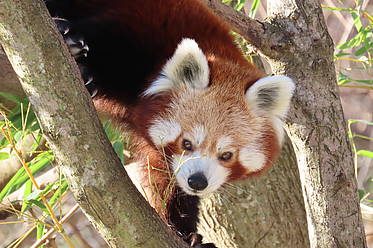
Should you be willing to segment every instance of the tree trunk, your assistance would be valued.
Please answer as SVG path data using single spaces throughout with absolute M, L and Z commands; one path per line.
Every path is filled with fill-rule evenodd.
M 89 96 L 81 81 L 77 67 L 70 55 L 61 37 L 56 30 L 42 0 L 0 0 L 0 40 L 17 75 L 40 121 L 42 128 L 62 170 L 67 178 L 71 189 L 84 212 L 111 247 L 150 247 L 154 248 L 165 247 L 188 247 L 167 228 L 136 189 L 126 174 L 104 133 Z
M 288 75 L 296 80 L 297 88 L 289 116 L 290 121 L 287 129 L 294 146 L 300 173 L 309 229 L 309 234 L 311 247 L 319 248 L 328 247 L 366 247 L 365 239 L 354 172 L 353 158 L 346 130 L 346 125 L 337 88 L 333 58 L 333 43 L 327 31 L 319 1 L 313 0 L 302 1 L 290 0 L 272 0 L 267 2 L 272 24 L 282 29 L 283 36 L 277 42 L 278 51 L 271 58 L 271 63 L 274 73 Z
M 269 16 L 266 22 L 261 22 L 250 19 L 221 5 L 218 0 L 204 0 L 212 9 L 226 20 L 231 23 L 235 30 L 242 35 L 261 51 L 269 60 L 274 74 L 285 74 L 293 78 L 297 83 L 297 87 L 290 112 L 287 130 L 295 148 L 306 209 L 310 242 L 310 246 L 315 248 L 334 247 L 366 247 L 354 172 L 352 154 L 346 132 L 346 124 L 344 119 L 336 83 L 333 59 L 333 43 L 327 31 L 319 2 L 315 0 L 268 0 Z M 259 240 L 253 247 L 299 247 L 292 244 L 260 243 L 275 232 L 274 228 L 268 228 L 268 233 L 261 229 L 262 236 L 237 236 L 244 239 L 237 244 L 230 247 L 250 247 L 250 239 Z M 247 210 L 237 205 L 228 207 L 234 212 L 256 212 L 262 205 L 266 210 L 266 204 L 286 210 L 287 206 L 279 203 L 277 199 L 269 197 L 267 202 L 255 195 L 248 199 L 262 200 L 259 204 L 255 204 L 253 208 Z M 258 226 L 261 217 L 264 223 L 269 220 L 260 215 L 244 227 L 248 230 L 262 228 L 263 224 Z M 236 236 L 228 235 L 220 230 L 231 229 L 231 219 L 228 224 L 223 222 L 218 234 L 234 243 Z M 213 199 L 212 208 L 209 212 L 219 212 L 224 211 L 218 203 L 218 199 Z M 282 232 L 292 232 L 285 223 L 280 227 Z M 295 193 L 291 191 L 287 191 L 283 197 L 290 199 Z M 280 165 L 278 169 L 282 169 L 285 174 L 289 173 L 285 167 Z M 215 219 L 209 219 L 209 223 L 220 223 Z M 281 172 L 276 172 L 274 167 L 272 177 Z M 301 229 L 307 228 L 303 225 L 294 228 Z M 208 225 L 204 217 L 202 225 Z M 275 219 L 280 217 L 275 214 L 271 217 Z M 277 240 L 283 240 L 280 235 Z M 268 196 L 273 195 L 269 191 Z M 237 198 L 242 200 L 238 194 Z
M 0 43 L 0 92 L 5 92 L 10 93 L 17 96 L 24 97 L 24 93 L 19 83 L 19 81 L 2 48 Z M 12 102 L 0 96 L 0 107 L 2 105 L 9 109 L 10 109 L 16 105 Z

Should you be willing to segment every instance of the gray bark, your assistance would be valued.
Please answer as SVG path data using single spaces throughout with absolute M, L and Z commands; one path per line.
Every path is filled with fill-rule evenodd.
M 281 47 L 271 59 L 271 65 L 275 73 L 286 74 L 295 79 L 297 83 L 297 89 L 289 116 L 290 121 L 287 129 L 296 153 L 301 179 L 308 222 L 311 247 L 365 247 L 366 245 L 361 215 L 354 171 L 353 157 L 346 130 L 346 123 L 344 119 L 338 90 L 337 88 L 333 58 L 333 43 L 327 31 L 319 2 L 314 0 L 303 1 L 283 0 L 268 2 L 272 25 L 282 28 L 283 39 L 277 41 L 277 47 Z
M 62 39 L 56 30 L 42 0 L 0 0 L 0 41 L 39 119 L 50 146 L 68 180 L 71 189 L 84 212 L 106 240 L 111 247 L 173 247 L 188 247 L 167 228 L 132 184 L 121 165 L 104 133 L 90 98 L 81 81 L 77 67 L 70 55 Z
M 19 81 L 2 48 L 0 43 L 0 91 L 10 93 L 17 96 L 24 97 L 24 93 L 19 83 Z M 7 108 L 12 108 L 15 104 L 0 96 L 0 104 L 4 105 Z
M 346 132 L 346 125 L 343 115 L 336 82 L 333 58 L 333 44 L 325 25 L 320 5 L 317 0 L 268 0 L 269 15 L 265 23 L 248 19 L 240 13 L 234 13 L 228 10 L 217 0 L 205 0 L 214 11 L 231 23 L 235 30 L 252 43 L 261 53 L 267 57 L 275 74 L 285 74 L 293 78 L 297 83 L 297 87 L 290 111 L 287 129 L 290 138 L 294 146 L 299 170 L 307 216 L 310 243 L 310 247 L 366 247 L 354 172 L 352 154 Z M 274 242 L 271 246 L 262 246 L 269 247 L 278 246 Z M 233 211 L 242 211 L 242 208 L 237 209 Z M 293 247 L 289 245 L 279 247 Z M 217 205 L 216 211 L 220 211 Z M 297 228 L 305 228 L 304 225 Z M 257 226 L 248 226 L 252 228 Z

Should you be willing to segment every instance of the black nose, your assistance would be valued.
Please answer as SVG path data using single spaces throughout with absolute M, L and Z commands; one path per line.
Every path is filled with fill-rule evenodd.
M 208 185 L 208 183 L 207 179 L 204 175 L 203 173 L 196 173 L 192 175 L 188 178 L 188 183 L 191 188 L 195 190 L 201 190 L 205 189 Z

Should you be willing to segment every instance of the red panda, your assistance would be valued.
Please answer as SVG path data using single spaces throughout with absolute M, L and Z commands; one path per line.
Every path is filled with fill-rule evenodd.
M 200 0 L 81 0 L 61 1 L 47 0 L 47 5 L 52 15 L 64 19 L 55 19 L 81 69 L 83 77 L 94 96 L 93 100 L 98 110 L 106 112 L 117 120 L 126 136 L 130 137 L 133 164 L 125 166 L 135 183 L 164 221 L 171 224 L 184 238 L 196 232 L 198 197 L 214 192 L 227 182 L 260 173 L 271 165 L 279 151 L 283 137 L 282 120 L 285 116 L 294 90 L 294 82 L 286 76 L 266 76 L 248 62 L 236 45 L 230 34 L 230 27 L 213 14 Z M 172 178 L 177 178 L 175 186 Z

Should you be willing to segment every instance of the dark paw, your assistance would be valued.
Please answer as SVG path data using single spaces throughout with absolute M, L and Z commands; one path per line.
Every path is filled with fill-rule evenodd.
M 185 240 L 189 243 L 191 247 L 198 248 L 218 248 L 212 243 L 210 243 L 202 244 L 202 239 L 203 239 L 202 235 L 192 232 L 194 233 L 190 233 L 186 238 L 185 236 Z
M 218 248 L 212 243 L 207 243 L 205 244 L 199 244 L 193 247 L 196 248 Z
M 85 59 L 88 54 L 89 48 L 84 40 L 83 36 L 75 32 L 71 24 L 68 20 L 61 18 L 53 18 L 56 24 L 59 31 L 62 35 L 68 47 L 71 54 L 77 62 L 83 79 L 84 83 L 92 98 L 96 96 L 98 92 L 98 88 L 92 75 L 85 66 Z
M 62 35 L 67 45 L 72 56 L 76 59 L 83 57 L 87 57 L 88 51 L 89 51 L 89 47 L 88 46 L 84 40 L 83 36 L 74 32 L 73 27 L 72 29 L 71 24 L 68 20 L 61 18 L 53 18 L 59 31 Z
M 190 233 L 187 237 L 186 239 L 187 241 L 191 246 L 191 247 L 195 247 L 200 244 L 202 243 L 202 235 L 201 235 L 197 233 Z
M 98 91 L 98 89 L 94 81 L 93 77 L 90 77 L 87 82 L 84 78 L 83 76 L 85 86 L 89 93 L 91 97 L 92 98 L 93 98 L 97 95 Z
M 72 56 L 76 59 L 80 58 L 81 57 L 87 57 L 87 56 L 89 49 L 88 45 L 87 45 L 83 39 L 83 37 L 77 34 L 68 34 L 64 36 L 65 41 L 67 44 L 69 48 L 69 50 Z
M 70 30 L 70 22 L 67 20 L 62 18 L 54 17 L 53 18 L 53 19 L 56 24 L 57 28 L 62 35 L 66 35 Z

